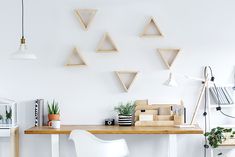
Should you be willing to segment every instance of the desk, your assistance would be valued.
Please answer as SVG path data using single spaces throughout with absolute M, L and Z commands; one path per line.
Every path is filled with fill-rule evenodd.
M 85 130 L 93 134 L 164 134 L 168 135 L 169 144 L 168 151 L 168 157 L 177 157 L 177 134 L 203 134 L 203 130 L 198 126 L 194 128 L 187 128 L 165 127 L 140 127 L 132 126 L 128 127 L 114 126 L 91 125 L 90 125 L 62 125 L 60 129 L 53 129 L 47 126 L 37 127 L 33 127 L 29 129 L 25 130 L 25 134 L 47 134 L 51 135 L 51 143 L 52 157 L 59 157 L 59 135 L 63 134 L 66 135 L 70 134 L 71 131 L 77 129 L 81 130 Z

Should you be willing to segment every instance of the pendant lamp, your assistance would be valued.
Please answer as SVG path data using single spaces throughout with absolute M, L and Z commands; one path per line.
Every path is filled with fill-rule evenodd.
M 32 60 L 37 59 L 36 55 L 27 49 L 26 40 L 24 36 L 24 0 L 21 1 L 22 11 L 21 9 L 22 13 L 21 15 L 22 15 L 21 21 L 22 19 L 22 35 L 20 40 L 20 44 L 19 48 L 16 52 L 12 54 L 12 58 L 15 59 L 19 59 Z

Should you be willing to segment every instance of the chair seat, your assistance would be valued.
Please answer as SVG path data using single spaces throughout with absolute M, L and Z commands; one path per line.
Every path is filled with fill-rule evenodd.
M 127 145 L 125 140 L 123 139 L 116 140 L 110 141 L 105 141 L 98 138 L 92 134 L 86 131 L 82 130 L 73 130 L 70 135 L 69 139 L 74 141 L 77 157 L 126 157 L 129 153 Z

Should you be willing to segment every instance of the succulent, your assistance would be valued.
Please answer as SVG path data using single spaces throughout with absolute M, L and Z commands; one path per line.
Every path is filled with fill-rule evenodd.
M 50 114 L 60 114 L 60 109 L 58 103 L 58 101 L 57 103 L 54 99 L 52 103 L 47 102 L 48 108 L 49 115 Z
M 129 102 L 125 103 L 121 102 L 122 103 L 118 103 L 120 104 L 113 109 L 120 115 L 132 115 L 134 111 L 135 107 L 135 104 L 133 102 Z
M 9 112 L 6 106 L 6 119 L 12 119 L 12 108 L 10 106 L 9 110 Z

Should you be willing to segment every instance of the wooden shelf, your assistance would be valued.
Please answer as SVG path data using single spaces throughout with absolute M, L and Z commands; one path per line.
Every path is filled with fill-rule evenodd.
M 118 77 L 118 78 L 122 85 L 125 91 L 128 92 L 131 87 L 133 84 L 138 74 L 138 71 L 115 71 L 115 72 Z
M 114 43 L 114 42 L 108 33 L 106 32 L 101 39 L 96 50 L 97 53 L 109 53 L 118 52 L 118 48 L 117 47 Z
M 96 14 L 97 10 L 95 9 L 79 9 L 75 10 L 75 12 L 83 29 L 87 31 L 88 30 L 91 23 L 94 18 L 94 17 Z
M 153 17 L 151 17 L 147 23 L 146 27 L 145 25 L 143 32 L 139 35 L 142 37 L 163 37 L 163 35 L 158 26 L 157 23 Z
M 65 66 L 87 66 L 87 64 L 80 53 L 79 52 L 77 48 L 74 48 L 73 51 L 69 57 L 67 62 Z
M 180 52 L 180 49 L 176 48 L 164 48 L 160 49 L 157 49 L 157 50 L 159 53 L 161 57 L 168 69 L 172 69 L 171 68 L 177 57 Z
M 140 127 L 132 126 L 128 127 L 128 126 L 123 127 L 119 126 L 114 126 L 94 125 L 62 125 L 60 129 L 51 129 L 53 128 L 47 126 L 37 127 L 33 127 L 24 131 L 25 134 L 70 134 L 72 130 L 80 129 L 81 130 L 85 130 L 91 133 L 96 134 L 203 134 L 203 130 L 198 126 L 194 128 L 187 128 L 167 127 Z

